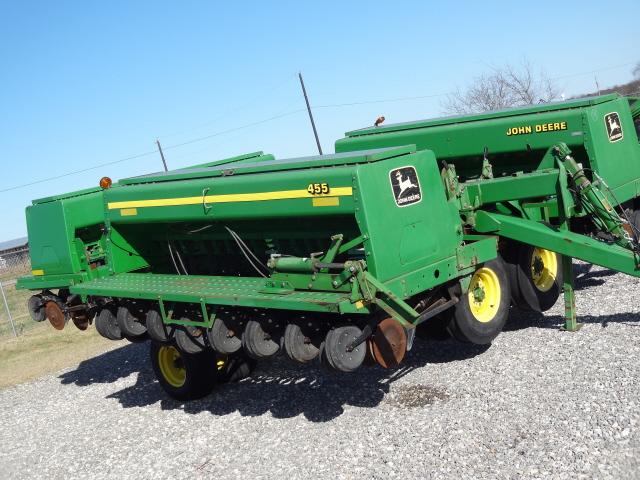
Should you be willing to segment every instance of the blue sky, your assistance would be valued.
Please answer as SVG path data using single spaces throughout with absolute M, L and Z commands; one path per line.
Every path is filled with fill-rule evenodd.
M 525 57 L 555 80 L 566 96 L 595 89 L 594 74 L 602 87 L 631 80 L 632 64 L 639 61 L 636 29 L 640 2 L 547 2 L 320 2 L 29 2 L 2 2 L 0 16 L 0 190 L 152 151 L 156 137 L 162 142 L 171 169 L 262 149 L 281 157 L 315 154 L 315 144 L 304 110 L 304 103 L 295 74 L 302 70 L 312 104 L 317 106 L 442 94 L 465 85 L 492 65 L 520 62 Z M 155 153 L 28 187 L 1 192 L 1 241 L 25 235 L 24 207 L 34 198 L 96 185 L 101 176 L 108 175 L 115 179 L 160 170 L 161 162 Z M 314 114 L 325 154 L 333 152 L 333 142 L 348 130 L 371 124 L 381 114 L 389 123 L 436 116 L 443 112 L 443 96 L 427 98 L 349 106 L 316 108 Z M 243 126 L 279 116 L 272 120 L 238 129 Z M 209 138 L 179 146 L 205 136 Z

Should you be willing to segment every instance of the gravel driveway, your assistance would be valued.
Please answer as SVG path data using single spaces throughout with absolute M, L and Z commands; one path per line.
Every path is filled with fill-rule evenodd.
M 372 478 L 407 477 L 464 479 L 493 478 L 640 478 L 640 380 L 639 280 L 594 267 L 589 271 L 581 264 L 577 300 L 583 328 L 579 333 L 561 332 L 562 302 L 542 317 L 514 311 L 506 329 L 489 348 L 446 342 L 417 341 L 402 369 L 391 371 L 371 367 L 350 375 L 326 374 L 315 366 L 297 367 L 281 357 L 261 365 L 249 380 L 222 387 L 204 400 L 184 404 L 168 399 L 155 381 L 147 359 L 148 344 L 127 345 L 86 361 L 72 369 L 0 392 L 0 477 L 5 478 L 333 478 Z

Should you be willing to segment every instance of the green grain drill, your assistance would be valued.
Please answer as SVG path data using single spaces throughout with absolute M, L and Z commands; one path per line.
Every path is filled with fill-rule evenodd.
M 70 318 L 82 330 L 94 323 L 99 333 L 110 339 L 151 340 L 151 361 L 161 385 L 171 395 L 185 400 L 207 394 L 215 383 L 248 374 L 253 362 L 283 352 L 294 361 L 305 363 L 318 358 L 325 369 L 354 372 L 367 360 L 386 368 L 398 366 L 412 346 L 415 335 L 450 335 L 463 342 L 489 344 L 506 323 L 511 305 L 539 312 L 550 309 L 564 291 L 567 330 L 577 330 L 571 261 L 575 258 L 640 277 L 638 237 L 640 226 L 640 148 L 637 131 L 640 120 L 640 99 L 608 96 L 474 115 L 352 130 L 336 143 L 336 154 L 284 160 L 259 152 L 187 168 L 111 182 L 104 177 L 99 188 L 34 201 L 26 210 L 33 275 L 20 279 L 18 286 L 36 291 L 28 306 L 35 321 L 49 320 L 55 328 L 63 328 Z

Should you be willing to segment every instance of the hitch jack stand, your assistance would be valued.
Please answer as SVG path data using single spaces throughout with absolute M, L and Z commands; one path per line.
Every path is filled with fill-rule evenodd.
M 577 322 L 576 315 L 574 284 L 574 277 L 572 263 L 572 257 L 566 256 L 562 256 L 563 284 L 565 311 L 565 322 L 561 330 L 571 332 L 579 331 L 583 324 Z

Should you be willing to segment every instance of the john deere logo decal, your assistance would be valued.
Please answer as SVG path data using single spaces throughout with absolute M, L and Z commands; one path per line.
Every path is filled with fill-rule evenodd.
M 608 137 L 610 142 L 615 142 L 620 140 L 623 138 L 623 134 L 620 120 L 619 116 L 617 112 L 613 112 L 605 115 L 604 119 L 607 131 Z
M 416 170 L 413 166 L 407 166 L 389 171 L 389 175 L 393 193 L 396 204 L 400 207 L 404 207 L 419 202 L 421 199 L 421 191 Z

